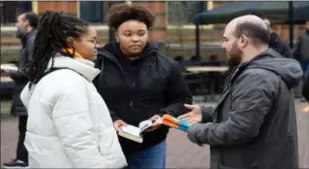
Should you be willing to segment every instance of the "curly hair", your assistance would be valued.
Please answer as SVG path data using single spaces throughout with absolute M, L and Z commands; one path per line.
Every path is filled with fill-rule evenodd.
M 135 20 L 139 21 L 143 23 L 148 27 L 146 28 L 150 28 L 153 26 L 155 19 L 154 15 L 147 9 L 139 5 L 135 4 L 130 5 L 125 3 L 120 3 L 122 4 L 116 4 L 111 7 L 107 13 L 106 20 L 109 26 L 116 29 L 123 23 L 129 20 Z
M 27 74 L 30 82 L 29 89 L 31 86 L 31 84 L 36 84 L 44 75 L 44 73 L 47 68 L 49 61 L 54 58 L 56 53 L 58 52 L 64 55 L 69 57 L 73 57 L 75 52 L 73 49 L 73 55 L 68 52 L 64 52 L 61 50 L 69 48 L 73 45 L 66 41 L 67 37 L 80 38 L 82 34 L 86 33 L 88 30 L 89 23 L 85 21 L 79 19 L 75 17 L 67 16 L 57 12 L 53 11 L 46 11 L 40 18 L 35 41 L 34 40 L 33 58 L 33 62 L 27 67 L 25 67 L 23 71 Z

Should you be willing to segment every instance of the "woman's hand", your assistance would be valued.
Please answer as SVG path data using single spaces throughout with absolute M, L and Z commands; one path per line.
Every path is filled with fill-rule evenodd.
M 121 129 L 121 127 L 126 126 L 127 126 L 127 123 L 123 122 L 125 121 L 120 120 L 116 120 L 113 124 L 113 125 L 117 132 L 119 132 Z
M 161 117 L 158 115 L 154 115 L 154 116 L 150 118 L 150 120 L 152 123 L 151 127 L 150 127 L 143 132 L 151 132 L 161 127 L 162 123 Z

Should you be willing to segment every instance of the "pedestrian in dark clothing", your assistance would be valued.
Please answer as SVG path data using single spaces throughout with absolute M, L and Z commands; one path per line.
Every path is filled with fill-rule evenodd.
M 157 44 L 153 42 L 148 42 L 148 30 L 154 23 L 154 16 L 146 9 L 136 4 L 131 5 L 125 4 L 113 5 L 107 15 L 109 26 L 116 29 L 116 42 L 105 45 L 104 49 L 100 51 L 96 63 L 96 67 L 101 69 L 101 73 L 94 82 L 99 92 L 104 99 L 111 113 L 115 128 L 119 131 L 123 125 L 129 124 L 137 126 L 141 121 L 149 119 L 157 120 L 151 128 L 143 133 L 144 139 L 141 144 L 119 136 L 120 143 L 126 156 L 129 168 L 165 168 L 166 148 L 166 138 L 169 128 L 159 125 L 160 115 L 169 114 L 176 116 L 187 112 L 183 104 L 192 102 L 192 98 L 184 80 L 181 69 L 177 63 L 160 52 Z
M 280 54 L 284 57 L 289 58 L 293 58 L 293 54 L 291 49 L 286 42 L 283 41 L 277 33 L 273 31 L 271 27 L 271 23 L 269 19 L 263 18 L 265 19 L 263 19 L 266 24 L 270 30 L 270 36 L 269 47 L 271 48 Z
M 282 56 L 286 58 L 293 58 L 292 50 L 290 48 L 287 43 L 283 41 L 277 33 L 273 32 L 271 32 L 270 37 L 269 47 L 271 48 L 277 52 Z
M 16 167 L 26 167 L 28 164 L 28 153 L 24 145 L 24 141 L 26 132 L 27 118 L 27 113 L 26 109 L 20 99 L 20 94 L 22 90 L 28 82 L 28 78 L 23 71 L 25 67 L 31 63 L 32 59 L 33 44 L 35 39 L 36 33 L 36 28 L 38 24 L 38 17 L 35 13 L 31 12 L 27 12 L 22 14 L 17 17 L 17 24 L 16 22 L 17 31 L 16 35 L 21 41 L 22 46 L 18 60 L 18 71 L 11 71 L 7 72 L 14 81 L 15 82 L 15 86 L 14 90 L 11 111 L 12 116 L 18 116 L 19 120 L 18 129 L 19 127 L 19 135 L 17 148 L 16 157 L 13 161 L 3 164 L 3 168 Z
M 211 164 L 210 168 L 215 169 L 296 169 L 298 168 L 298 155 L 297 132 L 295 108 L 293 94 L 293 87 L 297 86 L 302 76 L 302 71 L 299 64 L 296 60 L 282 57 L 276 52 L 268 46 L 269 40 L 269 31 L 264 23 L 259 17 L 252 15 L 247 15 L 236 18 L 225 27 L 223 47 L 227 51 L 228 59 L 240 62 L 238 68 L 233 72 L 216 108 L 194 105 L 185 105 L 192 111 L 180 117 L 196 124 L 191 125 L 188 130 L 188 136 L 191 141 L 199 145 L 208 144 L 211 146 Z
M 293 50 L 293 52 L 294 58 L 300 62 L 302 69 L 304 73 L 303 80 L 306 81 L 309 77 L 309 40 L 309 21 L 307 21 L 306 24 L 306 29 L 305 31 L 298 39 Z M 306 101 L 306 99 L 301 99 L 301 101 Z
M 307 21 L 306 25 L 306 29 L 304 33 L 299 37 L 294 49 L 293 50 L 293 54 L 296 59 L 299 60 L 302 66 L 302 68 L 304 72 L 308 71 L 309 67 L 309 33 L 309 21 Z

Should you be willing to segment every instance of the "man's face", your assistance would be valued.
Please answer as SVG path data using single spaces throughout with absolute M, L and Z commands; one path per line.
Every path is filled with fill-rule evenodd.
M 19 29 L 24 29 L 25 30 L 27 26 L 28 22 L 25 18 L 25 16 L 26 15 L 22 14 L 18 16 L 17 19 L 16 27 Z
M 309 30 L 309 21 L 307 21 L 306 24 L 306 29 Z
M 29 26 L 29 22 L 25 19 L 25 15 L 23 14 L 22 14 L 18 16 L 17 19 L 16 28 L 17 26 L 17 31 L 16 36 L 20 38 L 24 37 L 26 35 L 27 31 L 27 27 Z
M 240 64 L 242 58 L 243 52 L 238 45 L 237 41 L 238 41 L 239 38 L 235 37 L 233 33 L 233 29 L 232 25 L 228 25 L 225 29 L 223 36 L 224 40 L 222 44 L 222 46 L 225 50 L 229 63 L 236 64 Z

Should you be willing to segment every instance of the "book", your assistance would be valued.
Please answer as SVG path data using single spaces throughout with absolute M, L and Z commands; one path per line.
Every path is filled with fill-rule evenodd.
M 142 143 L 143 141 L 143 137 L 142 133 L 147 129 L 152 126 L 153 122 L 149 120 L 145 120 L 145 121 L 140 122 L 138 127 L 132 125 L 122 126 L 119 132 L 119 135 L 123 137 L 139 143 Z
M 14 71 L 18 71 L 18 69 L 16 65 L 12 64 L 1 64 L 1 70 L 11 71 L 9 70 Z
M 177 118 L 167 114 L 162 117 L 162 124 L 163 124 L 172 128 L 178 129 L 182 131 L 186 132 L 191 124 L 188 122 L 184 120 L 180 119 Z

